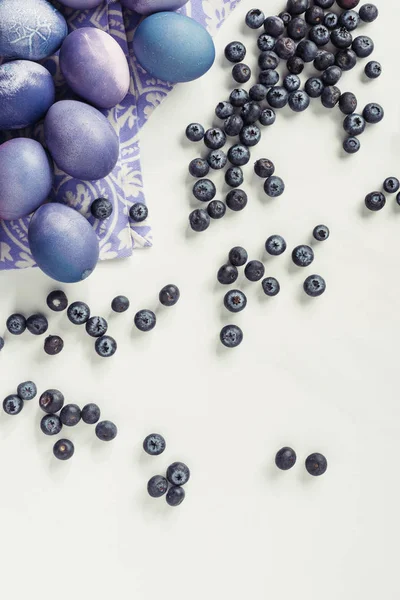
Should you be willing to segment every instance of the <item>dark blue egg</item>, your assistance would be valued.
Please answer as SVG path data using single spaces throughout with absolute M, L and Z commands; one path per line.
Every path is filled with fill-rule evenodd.
M 172 12 L 159 12 L 147 17 L 141 22 L 136 31 L 133 42 L 133 49 L 136 57 L 141 66 L 151 75 L 162 80 L 174 83 L 191 81 L 200 77 L 212 67 L 215 57 L 215 50 L 213 40 L 207 31 L 196 21 L 183 15 Z
M 0 66 L 0 130 L 22 128 L 33 124 L 42 118 L 54 101 L 55 97 L 55 89 L 52 77 L 48 70 L 36 63 L 24 60 L 16 60 Z
M 68 31 L 66 21 L 59 11 L 46 0 L 0 0 L 0 56 L 10 59 L 40 60 L 53 54 L 60 46 Z
M 28 233 L 29 246 L 34 259 L 41 270 L 51 278 L 66 283 L 78 282 L 86 278 L 91 274 L 97 263 L 99 255 L 99 244 L 95 232 L 87 220 L 77 211 L 65 205 L 57 203 L 50 203 L 42 206 L 35 212 L 30 222 Z

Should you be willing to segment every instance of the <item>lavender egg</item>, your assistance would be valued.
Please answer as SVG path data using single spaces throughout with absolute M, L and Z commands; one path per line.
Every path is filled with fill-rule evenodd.
M 71 89 L 90 103 L 100 108 L 112 108 L 123 100 L 129 90 L 130 77 L 128 63 L 120 46 L 109 34 L 93 27 L 78 28 L 66 37 L 62 45 L 60 53 L 60 67 L 63 75 Z
M 53 181 L 53 170 L 48 156 L 41 145 L 35 140 L 24 138 L 15 138 L 0 145 L 0 219 L 7 220 L 18 219 L 31 213 L 46 200 L 51 190 Z
M 44 123 L 45 142 L 57 166 L 72 177 L 83 180 L 96 180 L 107 176 L 113 169 L 117 163 L 119 152 L 119 139 L 112 126 L 103 114 L 93 107 L 78 101 L 70 100 L 63 100 L 52 105 L 47 114 Z
M 35 212 L 30 222 L 28 232 L 28 239 L 31 252 L 34 259 L 41 270 L 50 277 L 58 281 L 66 283 L 75 283 L 87 278 L 93 271 L 97 263 L 99 255 L 99 243 L 95 232 L 87 220 L 77 211 L 65 205 L 57 203 L 50 203 L 42 206 Z
M 33 124 L 42 118 L 54 101 L 55 97 L 55 89 L 52 77 L 49 71 L 42 66 L 31 61 L 17 60 L 0 65 L 0 130 L 9 129 L 19 129 Z
M 167 11 L 174 11 L 182 7 L 189 0 L 121 0 L 121 4 L 127 8 L 140 14 L 144 15 L 148 15 L 156 12 Z
M 0 0 L 0 55 L 8 59 L 15 59 L 40 60 L 49 56 L 57 51 L 68 32 L 66 21 L 60 12 L 46 0 Z
M 61 4 L 65 5 L 65 6 L 77 9 L 84 10 L 90 9 L 98 6 L 104 1 L 102 0 L 59 0 Z M 110 0 L 107 1 L 110 2 Z

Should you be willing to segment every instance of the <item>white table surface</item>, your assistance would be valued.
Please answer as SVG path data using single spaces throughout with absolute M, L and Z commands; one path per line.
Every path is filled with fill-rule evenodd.
M 373 37 L 384 71 L 379 81 L 364 81 L 361 65 L 343 77 L 340 88 L 356 91 L 361 108 L 369 101 L 381 101 L 387 114 L 383 122 L 363 133 L 360 153 L 348 158 L 340 152 L 342 136 L 340 112 L 322 109 L 317 99 L 304 114 L 281 113 L 251 155 L 272 158 L 287 187 L 280 199 L 267 199 L 250 163 L 245 169 L 249 205 L 242 213 L 231 213 L 198 236 L 188 231 L 187 216 L 192 205 L 187 165 L 199 148 L 183 141 L 183 131 L 191 120 L 211 125 L 214 105 L 228 95 L 230 67 L 222 57 L 225 44 L 236 38 L 247 43 L 249 63 L 255 67 L 257 34 L 243 28 L 243 18 L 254 3 L 244 0 L 216 37 L 217 63 L 202 80 L 177 87 L 142 131 L 142 156 L 146 191 L 154 228 L 155 247 L 122 261 L 102 264 L 86 282 L 65 287 L 70 299 L 88 301 L 93 313 L 109 317 L 109 332 L 119 341 L 118 353 L 110 361 L 96 357 L 92 339 L 69 323 L 65 314 L 50 314 L 50 332 L 63 335 L 66 349 L 57 357 L 47 357 L 42 350 L 43 340 L 27 334 L 10 340 L 0 357 L 1 397 L 14 392 L 18 383 L 32 377 L 40 389 L 60 388 L 69 403 L 99 402 L 103 416 L 116 422 L 120 435 L 109 445 L 97 440 L 91 427 L 82 424 L 67 433 L 77 446 L 73 459 L 63 464 L 52 457 L 53 440 L 39 431 L 40 412 L 35 399 L 16 419 L 0 413 L 0 534 L 1 596 L 10 600 L 92 598 L 188 600 L 262 598 L 278 600 L 394 600 L 398 598 L 399 478 L 397 461 L 400 411 L 398 379 L 400 209 L 392 196 L 380 214 L 367 214 L 362 199 L 389 175 L 400 175 L 399 105 L 396 84 L 398 44 L 393 25 L 400 17 L 400 4 L 379 0 L 380 20 L 362 29 Z M 260 284 L 238 280 L 248 296 L 248 306 L 242 314 L 233 317 L 221 307 L 225 288 L 216 283 L 216 271 L 233 245 L 245 245 L 251 258 L 264 258 L 267 274 L 279 278 L 282 292 L 272 300 L 261 293 Z M 2 321 L 16 309 L 26 314 L 44 310 L 46 294 L 57 286 L 37 270 L 1 273 L 0 312 Z M 193 472 L 185 502 L 176 510 L 147 496 L 146 483 L 152 474 L 162 473 L 173 460 L 185 460 Z M 157 306 L 158 289 L 171 281 L 181 288 L 181 302 L 171 309 L 157 308 L 158 325 L 149 335 L 135 331 L 131 325 L 137 309 Z M 329 241 L 315 245 L 314 266 L 303 270 L 291 265 L 290 248 L 309 239 L 313 227 L 322 221 L 332 230 Z M 234 351 L 223 350 L 217 338 L 222 325 L 232 320 L 244 329 L 244 343 Z M 313 271 L 325 276 L 328 290 L 320 299 L 308 299 L 302 291 L 302 280 Z M 158 458 L 147 457 L 140 448 L 145 435 L 154 431 L 165 434 L 168 449 Z M 312 479 L 304 469 L 304 458 L 314 450 L 326 454 L 329 464 L 326 475 Z M 290 472 L 279 472 L 274 465 L 274 454 L 283 444 L 295 447 L 299 462 Z M 279 258 L 265 258 L 264 240 L 275 232 L 285 236 L 289 250 Z M 132 308 L 124 315 L 110 315 L 110 300 L 119 293 L 129 296 Z M 282 1 L 267 4 L 272 15 L 282 10 Z M 227 192 L 218 173 L 219 191 L 219 198 Z

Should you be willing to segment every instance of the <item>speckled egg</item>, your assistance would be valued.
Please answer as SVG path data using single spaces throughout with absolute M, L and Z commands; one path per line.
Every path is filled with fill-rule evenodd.
M 163 11 L 174 11 L 186 4 L 188 0 L 121 0 L 121 4 L 127 8 L 140 14 L 144 15 L 148 15 L 156 12 Z
M 46 144 L 57 166 L 72 177 L 83 180 L 96 180 L 107 176 L 113 169 L 117 163 L 119 152 L 119 138 L 107 118 L 95 108 L 81 102 L 72 100 L 63 100 L 52 105 L 47 114 L 44 123 L 44 132 Z
M 78 282 L 86 278 L 91 274 L 97 263 L 99 255 L 99 243 L 95 232 L 89 223 L 78 211 L 65 205 L 57 203 L 50 203 L 42 206 L 35 212 L 30 222 L 28 232 L 28 241 L 33 258 L 41 270 L 53 279 L 66 283 Z
M 51 190 L 53 179 L 53 171 L 51 161 L 41 145 L 32 139 L 22 138 L 15 138 L 0 145 L 0 219 L 9 220 L 21 218 L 31 213 L 46 200 Z
M 190 81 L 202 76 L 213 64 L 215 57 L 215 49 L 211 36 L 201 25 L 194 20 L 178 13 L 170 12 L 160 12 L 147 17 L 141 22 L 136 31 L 133 42 L 133 49 L 138 61 L 145 70 L 154 77 L 173 83 Z
M 22 128 L 33 124 L 42 118 L 54 101 L 55 97 L 55 89 L 52 77 L 48 70 L 42 66 L 31 61 L 18 60 L 0 65 L 0 130 Z
M 66 37 L 60 51 L 60 68 L 70 88 L 77 94 L 92 104 L 100 108 L 110 108 L 120 103 L 126 95 L 129 89 L 130 77 L 128 64 L 120 45 L 107 33 L 94 27 L 78 28 Z
M 60 3 L 68 7 L 74 8 L 76 9 L 85 10 L 93 8 L 98 6 L 105 0 L 59 0 Z
M 57 51 L 68 32 L 66 21 L 60 12 L 46 0 L 0 0 L 0 56 L 11 59 L 39 60 L 49 56 Z

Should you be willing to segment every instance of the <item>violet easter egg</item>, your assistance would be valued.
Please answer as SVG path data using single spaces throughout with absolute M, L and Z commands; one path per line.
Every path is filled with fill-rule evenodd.
M 71 89 L 77 94 L 92 104 L 100 108 L 110 108 L 120 103 L 126 95 L 129 89 L 130 77 L 128 64 L 120 45 L 107 33 L 94 27 L 78 28 L 66 37 L 60 51 L 60 67 L 63 75 Z
M 121 0 L 121 4 L 127 8 L 140 14 L 144 15 L 148 15 L 156 12 L 165 11 L 174 11 L 182 7 L 189 0 Z
M 39 64 L 24 60 L 17 60 L 0 65 L 0 130 L 22 128 L 33 124 L 42 118 L 54 101 L 55 97 L 55 89 L 53 80 L 49 71 Z
M 66 283 L 75 283 L 87 278 L 93 271 L 97 263 L 99 255 L 99 243 L 95 232 L 88 221 L 76 210 L 65 205 L 57 203 L 50 203 L 42 206 L 35 212 L 30 222 L 28 230 L 28 241 L 32 255 L 39 268 L 51 278 Z
M 174 83 L 191 81 L 200 77 L 212 67 L 215 57 L 215 50 L 213 41 L 207 30 L 194 20 L 183 15 L 173 12 L 159 12 L 145 18 L 137 28 L 133 41 L 133 48 L 135 56 L 142 67 L 151 75 L 162 80 Z
M 93 8 L 98 6 L 105 0 L 59 0 L 59 2 L 65 6 L 81 10 L 85 10 Z
M 14 138 L 0 145 L 0 219 L 7 220 L 18 219 L 31 213 L 45 202 L 51 190 L 53 182 L 53 168 L 48 156 L 42 146 L 35 140 L 24 138 Z
M 71 100 L 63 100 L 52 105 L 47 114 L 44 123 L 44 129 L 45 141 L 51 155 L 58 167 L 72 177 L 83 180 L 97 180 L 107 176 L 113 169 L 117 162 L 119 154 L 119 140 L 115 131 L 105 116 L 95 108 L 82 102 Z

